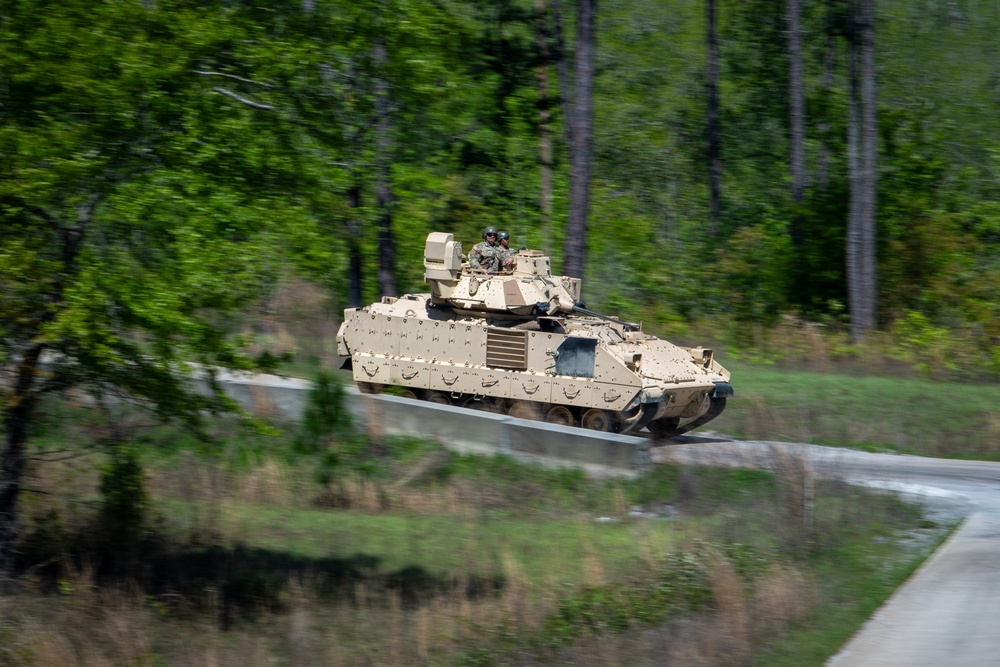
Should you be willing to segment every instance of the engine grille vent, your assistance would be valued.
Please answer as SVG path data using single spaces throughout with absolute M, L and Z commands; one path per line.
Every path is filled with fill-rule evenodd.
M 527 370 L 527 331 L 521 331 L 489 328 L 487 332 L 487 366 L 494 367 L 521 370 Z

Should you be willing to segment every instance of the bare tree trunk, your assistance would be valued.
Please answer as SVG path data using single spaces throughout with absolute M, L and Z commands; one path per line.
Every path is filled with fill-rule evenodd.
M 374 86 L 375 92 L 376 133 L 375 142 L 375 201 L 378 212 L 377 222 L 378 236 L 378 282 L 381 295 L 396 296 L 394 260 L 395 256 L 392 229 L 391 152 L 391 106 L 388 83 L 385 77 L 387 58 L 385 42 L 381 35 L 374 39 L 373 52 L 373 60 L 376 70 Z
M 852 336 L 856 330 L 854 319 L 855 315 L 860 309 L 861 294 L 860 289 L 860 211 L 859 207 L 861 187 L 859 154 L 860 150 L 859 131 L 860 114 L 859 107 L 860 100 L 858 32 L 855 20 L 855 4 L 858 0 L 851 0 L 847 39 L 848 49 L 847 60 L 848 82 L 847 157 L 848 182 L 849 186 L 848 219 L 845 242 L 846 278 L 848 297 L 848 309 L 852 319 Z
M 789 81 L 790 137 L 790 168 L 792 184 L 791 195 L 796 209 L 790 227 L 790 234 L 793 245 L 797 247 L 802 246 L 802 217 L 799 208 L 804 199 L 806 183 L 805 150 L 805 98 L 803 76 L 801 33 L 801 0 L 788 0 L 788 29 Z
M 361 206 L 361 188 L 356 174 L 352 174 L 352 183 L 348 190 L 349 216 L 346 223 L 348 235 L 348 280 L 347 307 L 362 307 L 362 252 L 360 239 L 361 233 L 358 216 Z
M 836 0 L 828 0 L 825 33 L 825 46 L 823 70 L 822 87 L 825 102 L 824 107 L 828 109 L 828 101 L 832 95 L 836 62 L 835 18 L 836 6 Z M 820 137 L 819 153 L 817 163 L 816 181 L 819 188 L 825 190 L 829 182 L 830 158 L 830 125 L 825 113 L 821 113 L 817 125 Z
M 590 176 L 592 152 L 592 93 L 596 45 L 595 40 L 596 0 L 578 0 L 577 30 L 575 52 L 575 80 L 572 141 L 570 148 L 570 193 L 569 210 L 564 247 L 564 274 L 575 277 L 582 277 L 584 268 L 590 187 Z
M 360 221 L 358 217 L 361 206 L 361 187 L 358 175 L 353 168 L 349 168 L 348 175 L 351 181 L 347 194 L 349 209 L 349 213 L 346 222 L 348 253 L 347 279 L 348 285 L 346 307 L 362 307 L 362 271 L 363 271 Z M 360 141 L 360 134 L 352 131 L 348 132 L 346 122 L 344 128 L 348 144 L 356 151 L 356 146 Z M 302 0 L 302 11 L 310 16 L 315 13 L 315 0 Z M 322 70 L 325 74 L 324 78 L 332 85 L 332 78 L 329 74 L 334 68 L 326 66 Z
M 0 587 L 6 582 L 12 573 L 15 559 L 15 543 L 18 536 L 18 505 L 27 461 L 25 449 L 28 438 L 28 426 L 35 413 L 38 395 L 38 366 L 45 348 L 44 344 L 36 343 L 24 351 L 19 359 L 13 360 L 11 365 L 16 368 L 16 376 L 4 400 L 3 413 L 5 431 L 3 444 L 0 450 Z M 48 298 L 46 311 L 39 317 L 37 333 L 43 325 L 55 317 L 56 307 L 63 303 L 65 289 L 76 273 L 76 261 L 83 245 L 84 237 L 94 211 L 103 198 L 103 193 L 94 193 L 86 202 L 78 207 L 75 223 L 70 226 L 62 225 L 41 207 L 27 206 L 27 210 L 46 222 L 58 235 L 61 243 L 60 260 L 61 265 Z
M 862 341 L 867 333 L 875 329 L 876 281 L 875 246 L 876 176 L 877 147 L 875 62 L 874 57 L 874 0 L 851 0 L 851 15 L 849 41 L 849 65 L 850 95 L 848 129 L 848 163 L 850 186 L 850 200 L 846 255 L 847 281 L 852 340 L 857 343 Z
M 554 44 L 557 77 L 559 85 L 561 109 L 564 121 L 563 123 L 567 146 L 573 146 L 573 120 L 574 116 L 572 88 L 569 76 L 562 20 L 562 16 L 560 0 L 551 0 L 551 13 L 553 26 Z
M 721 125 L 719 115 L 718 77 L 719 73 L 719 52 L 716 23 L 716 0 L 707 0 L 707 36 L 708 58 L 707 87 L 708 100 L 707 121 L 708 161 L 710 196 L 709 216 L 710 220 L 709 233 L 712 237 L 718 236 L 722 211 L 721 194 L 722 167 L 721 148 Z
M 860 233 L 861 267 L 861 309 L 858 313 L 858 329 L 860 335 L 876 329 L 877 276 L 876 249 L 877 181 L 877 91 L 875 52 L 875 0 L 861 0 L 861 51 L 860 55 L 861 81 L 861 158 L 860 165 L 863 187 L 859 210 L 861 217 Z
M 553 160 L 553 145 L 551 133 L 551 102 L 549 88 L 549 60 L 550 56 L 549 41 L 549 20 L 546 0 L 534 0 L 537 17 L 536 47 L 538 52 L 539 64 L 536 71 L 538 94 L 539 148 L 540 170 L 540 192 L 539 203 L 541 214 L 541 226 L 540 230 L 544 250 L 549 251 L 550 226 L 552 216 Z
M 17 376 L 12 389 L 8 395 L 4 411 L 5 436 L 0 461 L 0 590 L 13 574 L 15 559 L 15 544 L 18 537 L 18 517 L 19 501 L 27 459 L 25 449 L 27 438 L 27 427 L 33 415 L 37 397 L 35 387 L 37 368 L 43 349 L 42 345 L 35 345 L 25 353 L 24 357 L 17 363 Z

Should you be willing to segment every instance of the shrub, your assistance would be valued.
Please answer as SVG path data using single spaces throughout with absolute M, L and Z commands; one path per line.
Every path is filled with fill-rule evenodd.
M 346 405 L 346 393 L 343 386 L 337 377 L 329 371 L 322 370 L 317 374 L 313 387 L 309 392 L 300 430 L 295 439 L 295 450 L 303 453 L 312 454 L 326 450 L 332 439 L 351 435 L 353 427 L 353 419 Z
M 119 445 L 112 450 L 110 462 L 103 468 L 100 485 L 101 501 L 99 517 L 99 524 L 111 544 L 134 545 L 140 540 L 146 526 L 149 500 L 146 490 L 144 472 L 136 450 L 129 446 Z

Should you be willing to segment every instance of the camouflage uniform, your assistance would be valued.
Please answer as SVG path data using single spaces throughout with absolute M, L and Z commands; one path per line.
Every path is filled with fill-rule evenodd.
M 519 252 L 509 247 L 510 237 L 509 232 L 501 231 L 497 235 L 497 271 L 504 271 L 509 269 L 513 270 L 513 257 Z M 508 261 L 511 261 L 508 267 Z
M 518 254 L 518 251 L 509 247 L 504 247 L 501 242 L 497 248 L 497 261 L 498 271 L 513 269 L 513 264 L 509 267 L 505 266 L 508 258 L 511 258 Z
M 490 244 L 486 240 L 475 245 L 469 254 L 469 263 L 471 268 L 482 268 L 489 272 L 493 273 L 497 272 L 501 261 L 499 255 L 501 249 L 498 244 Z

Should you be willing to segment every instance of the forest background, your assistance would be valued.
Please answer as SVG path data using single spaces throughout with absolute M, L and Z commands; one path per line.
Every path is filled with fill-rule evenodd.
M 836 333 L 850 324 L 848 243 L 854 180 L 851 134 L 856 101 L 858 12 L 871 11 L 877 86 L 874 326 L 913 348 L 948 345 L 963 352 L 943 356 L 948 374 L 995 377 L 1000 365 L 998 240 L 1000 236 L 1000 113 L 1000 8 L 985 0 L 883 0 L 774 3 L 761 0 L 560 2 L 556 0 L 442 0 L 250 3 L 140 2 L 66 3 L 56 9 L 25 0 L 5 3 L 0 13 L 2 185 L 6 269 L 33 280 L 23 225 L 64 226 L 40 253 L 63 257 L 70 220 L 104 225 L 105 246 L 134 249 L 199 217 L 200 262 L 226 262 L 229 278 L 263 299 L 288 264 L 330 290 L 333 312 L 393 293 L 422 290 L 422 243 L 428 231 L 448 231 L 471 247 L 487 224 L 510 231 L 514 243 L 551 252 L 557 272 L 574 243 L 585 246 L 585 262 L 573 261 L 569 273 L 584 274 L 584 293 L 590 308 L 642 319 L 660 331 L 683 330 L 689 322 L 708 321 L 729 344 L 754 345 L 775 322 L 816 323 Z M 583 194 L 574 189 L 574 124 L 592 102 L 592 127 Z M 577 56 L 592 57 L 592 98 L 585 77 Z M 583 10 L 593 12 L 590 37 L 577 30 Z M 799 75 L 793 72 L 791 35 L 798 35 Z M 231 267 L 233 253 L 253 258 L 252 264 Z M 7 276 L 4 291 L 25 291 Z M 797 116 L 802 140 L 792 145 Z M 81 249 L 96 238 L 81 234 Z

